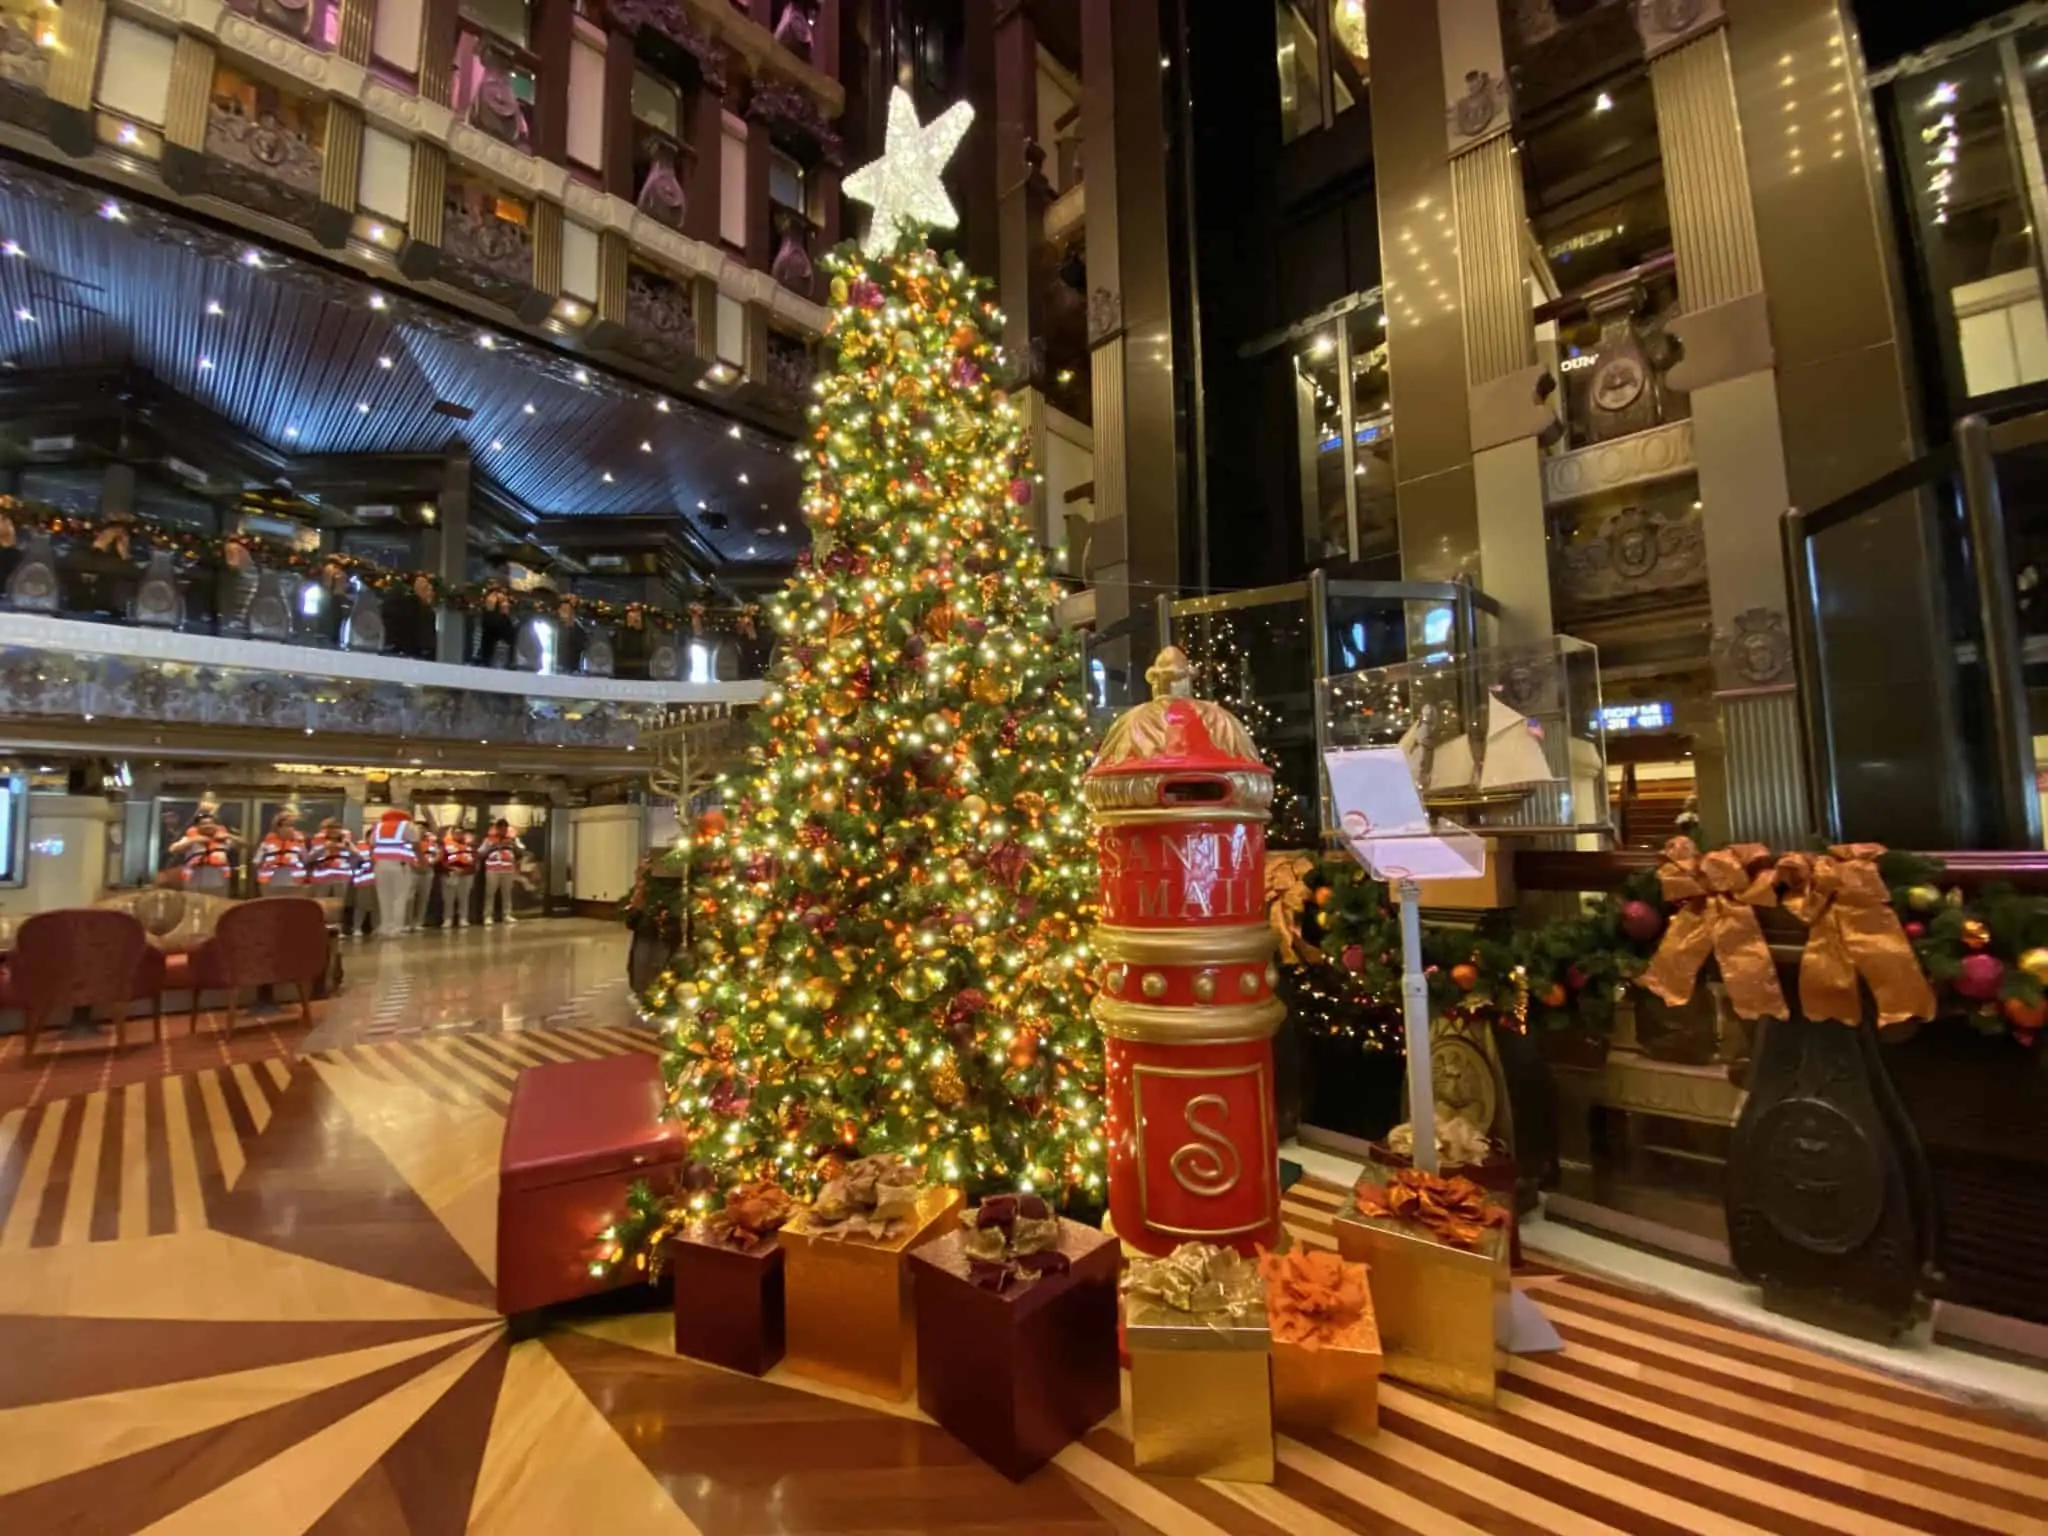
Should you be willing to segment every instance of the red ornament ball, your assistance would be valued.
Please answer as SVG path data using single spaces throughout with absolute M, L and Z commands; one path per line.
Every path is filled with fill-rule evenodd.
M 1589 983 L 1590 979 L 1578 964 L 1574 963 L 1568 966 L 1564 975 L 1565 985 L 1573 991 L 1583 990 Z
M 1540 995 L 1539 1000 L 1543 1006 L 1550 1008 L 1562 1008 L 1566 1004 L 1568 995 L 1565 985 L 1561 982 L 1554 982 Z
M 1033 497 L 1033 488 L 1031 482 L 1027 479 L 1019 477 L 1011 481 L 1008 488 L 1011 501 L 1019 507 L 1030 505 Z
M 1343 968 L 1347 971 L 1355 973 L 1362 971 L 1365 963 L 1363 945 L 1353 943 L 1344 947 L 1340 957 Z
M 1630 900 L 1621 908 L 1620 925 L 1625 936 L 1635 943 L 1647 943 L 1657 939 L 1665 925 L 1663 914 L 1649 903 L 1641 900 Z
M 1461 991 L 1471 992 L 1476 986 L 1479 978 L 1478 967 L 1469 963 L 1461 963 L 1452 967 L 1450 974 L 1453 981 Z
M 1973 1001 L 1989 1001 L 1997 996 L 2005 970 L 2004 962 L 1994 955 L 1973 952 L 1961 961 L 1954 982 L 1954 989 L 1960 996 Z
M 1926 925 L 1918 920 L 1907 921 L 1903 926 L 1903 930 L 1907 938 L 1912 941 L 1918 941 L 1926 936 Z

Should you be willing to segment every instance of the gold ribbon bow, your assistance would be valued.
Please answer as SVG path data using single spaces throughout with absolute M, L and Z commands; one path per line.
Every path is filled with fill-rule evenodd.
M 1321 953 L 1302 936 L 1300 918 L 1311 894 L 1303 876 L 1314 866 L 1314 859 L 1305 853 L 1268 852 L 1264 873 L 1264 894 L 1270 923 L 1278 939 L 1279 957 L 1282 964 L 1300 964 L 1304 958 L 1321 960 Z
M 1231 1250 L 1208 1244 L 1187 1242 L 1160 1258 L 1134 1257 L 1128 1260 L 1121 1287 L 1127 1296 L 1140 1298 L 1220 1329 L 1249 1317 L 1265 1318 L 1265 1297 L 1258 1266 Z
M 1668 1004 L 1681 1007 L 1690 1001 L 1700 968 L 1710 954 L 1716 959 L 1732 1008 L 1742 1019 L 1785 1018 L 1787 1009 L 1756 911 L 1775 904 L 1774 871 L 1768 850 L 1761 844 L 1736 844 L 1703 856 L 1689 838 L 1676 837 L 1665 843 L 1659 875 L 1664 898 L 1678 906 L 1642 978 L 1642 985 Z
M 1934 1017 L 1935 997 L 1895 913 L 1876 861 L 1886 850 L 1882 844 L 1835 845 L 1825 854 L 1789 854 L 1780 860 L 1777 871 L 1789 888 L 1785 906 L 1809 926 L 1808 940 L 1800 962 L 1799 989 L 1802 1012 L 1810 1020 L 1830 1019 L 1853 1025 L 1863 1018 L 1858 976 L 1869 984 L 1881 1026 Z

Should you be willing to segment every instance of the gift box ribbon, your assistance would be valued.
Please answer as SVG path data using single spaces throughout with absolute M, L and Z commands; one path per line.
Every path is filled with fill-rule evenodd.
M 1785 1018 L 1787 1009 L 1756 911 L 1776 904 L 1775 875 L 1768 850 L 1759 844 L 1737 844 L 1702 857 L 1692 840 L 1679 836 L 1665 843 L 1659 875 L 1664 898 L 1678 906 L 1642 978 L 1642 984 L 1669 1005 L 1681 1007 L 1691 1000 L 1700 968 L 1711 953 L 1716 960 L 1732 1008 L 1742 1019 Z
M 705 1219 L 700 1228 L 701 1240 L 717 1245 L 742 1250 L 754 1249 L 786 1224 L 795 1211 L 789 1194 L 770 1180 L 736 1185 L 728 1194 L 721 1209 Z
M 1060 1248 L 1061 1222 L 1039 1196 L 1003 1195 L 984 1200 L 964 1222 L 963 1248 L 967 1256 L 970 1282 L 998 1293 L 1025 1279 L 1066 1272 L 1071 1264 Z
M 1265 1296 L 1257 1266 L 1231 1250 L 1203 1243 L 1183 1243 L 1163 1258 L 1131 1258 L 1122 1281 L 1126 1296 L 1150 1302 L 1179 1316 L 1173 1320 L 1202 1324 L 1220 1331 L 1265 1321 Z
M 1486 1229 L 1505 1226 L 1508 1216 L 1506 1209 L 1490 1202 L 1484 1189 L 1466 1177 L 1445 1177 L 1410 1168 L 1391 1171 L 1384 1186 L 1363 1179 L 1354 1191 L 1359 1213 L 1369 1218 L 1391 1219 L 1420 1226 L 1444 1244 L 1467 1249 L 1476 1248 Z
M 1280 1344 L 1299 1344 L 1308 1349 L 1333 1348 L 1375 1348 L 1378 1341 L 1371 1319 L 1367 1266 L 1326 1250 L 1298 1247 L 1281 1254 L 1262 1250 L 1257 1264 L 1264 1283 L 1272 1340 Z
M 806 1228 L 812 1235 L 833 1240 L 860 1237 L 886 1241 L 900 1230 L 899 1224 L 914 1224 L 923 1187 L 916 1171 L 899 1154 L 877 1154 L 851 1163 L 840 1176 L 828 1182 L 815 1199 L 806 1217 Z
M 1778 873 L 1789 889 L 1785 905 L 1808 925 L 1808 939 L 1800 962 L 1799 991 L 1802 1010 L 1807 1019 L 1859 1024 L 1863 1012 L 1858 980 L 1869 983 L 1880 1025 L 1934 1017 L 1936 1000 L 1890 901 L 1889 893 L 1876 862 L 1886 851 L 1882 844 L 1835 845 L 1825 854 L 1789 853 L 1778 862 Z

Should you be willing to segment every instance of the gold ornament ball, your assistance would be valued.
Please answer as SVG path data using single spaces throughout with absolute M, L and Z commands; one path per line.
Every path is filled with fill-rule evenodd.
M 948 862 L 948 872 L 953 881 L 964 883 L 971 879 L 973 872 L 971 864 L 963 857 L 956 856 Z
M 978 820 L 987 814 L 989 808 L 987 800 L 979 795 L 971 794 L 964 797 L 961 803 L 962 810 L 971 818 Z
M 802 1026 L 793 1026 L 784 1032 L 782 1042 L 785 1053 L 793 1058 L 801 1060 L 809 1059 L 816 1051 L 816 1037 L 809 1029 Z
M 2048 948 L 2036 947 L 2026 951 L 2019 956 L 2017 963 L 2020 968 L 2035 979 L 2048 985 Z
M 966 947 L 973 941 L 974 931 L 971 925 L 963 923 L 955 923 L 949 931 L 950 940 L 956 946 Z
M 822 701 L 826 711 L 836 717 L 843 717 L 852 713 L 856 707 L 857 702 L 850 693 L 843 690 L 831 690 L 824 694 Z
M 1144 996 L 1150 999 L 1157 999 L 1164 996 L 1167 988 L 1166 976 L 1158 972 L 1146 972 L 1141 979 L 1141 990 Z
M 1965 897 L 1961 887 L 1951 887 L 1945 894 L 1943 899 L 1948 907 L 1955 908 L 1961 908 L 1965 903 Z
M 950 432 L 951 440 L 956 447 L 967 448 L 973 444 L 980 430 L 979 424 L 973 416 L 965 412 L 961 412 L 955 417 Z
M 932 1070 L 927 1079 L 928 1092 L 933 1102 L 941 1108 L 949 1110 L 958 1108 L 966 1100 L 965 1086 L 957 1070 L 948 1062 Z
M 906 1002 L 921 1002 L 932 994 L 933 989 L 921 967 L 908 965 L 899 973 L 892 983 L 893 988 Z
M 831 301 L 835 306 L 845 306 L 848 296 L 848 286 L 844 277 L 834 277 L 829 286 L 829 293 Z
M 1982 950 L 1990 944 L 1991 936 L 1988 924 L 1981 919 L 1971 918 L 1965 920 L 1962 927 L 1961 936 L 1963 944 L 1971 950 Z
M 1942 896 L 1938 888 L 1928 885 L 1915 885 L 1905 893 L 1906 904 L 1910 910 L 1919 913 L 1933 912 L 1942 903 Z
M 1010 680 L 1000 672 L 989 670 L 978 673 L 972 685 L 972 694 L 976 701 L 986 705 L 997 705 L 1007 701 L 1011 693 Z
M 918 339 L 913 332 L 904 329 L 894 334 L 894 347 L 899 354 L 907 356 L 915 356 L 919 349 Z

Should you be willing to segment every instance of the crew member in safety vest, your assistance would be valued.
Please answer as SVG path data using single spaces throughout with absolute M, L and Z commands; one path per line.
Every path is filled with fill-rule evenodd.
M 309 841 L 306 853 L 306 862 L 311 894 L 326 907 L 328 921 L 341 923 L 345 935 L 350 927 L 348 912 L 355 871 L 355 852 L 352 840 L 338 818 L 325 818 Z
M 514 885 L 517 880 L 521 845 L 505 818 L 499 818 L 482 844 L 482 861 L 485 881 L 484 920 L 488 923 L 517 923 L 512 910 Z
M 267 834 L 259 844 L 254 865 L 260 895 L 300 895 L 307 876 L 307 851 L 305 835 L 298 829 L 296 813 L 287 809 L 277 813 Z
M 409 929 L 417 930 L 425 927 L 439 862 L 439 840 L 434 828 L 415 823 L 413 882 L 407 916 Z
M 378 926 L 375 885 L 375 865 L 372 857 L 368 835 L 362 838 L 350 840 L 352 872 L 351 885 L 344 917 L 344 937 L 368 937 Z
M 410 812 L 395 806 L 384 809 L 374 823 L 369 837 L 377 900 L 377 931 L 380 938 L 393 938 L 407 929 L 414 877 L 416 827 Z
M 170 848 L 169 853 L 181 870 L 186 886 L 194 892 L 211 895 L 226 895 L 229 882 L 233 846 L 241 840 L 219 824 L 214 806 L 201 804 L 192 824 Z
M 477 852 L 465 827 L 457 826 L 446 832 L 441 851 L 441 865 L 443 880 L 444 928 L 459 928 L 468 921 L 471 896 L 477 864 Z

